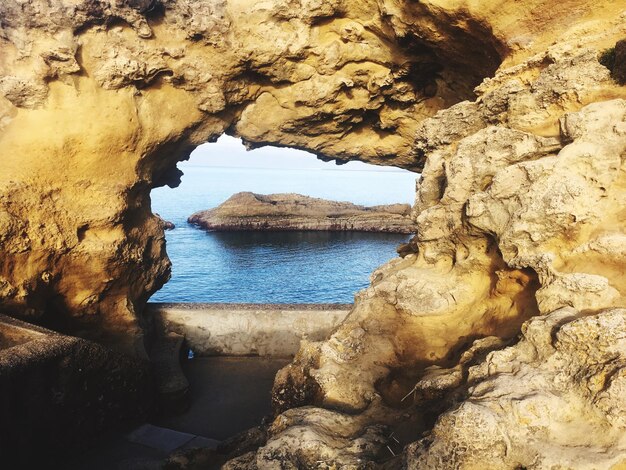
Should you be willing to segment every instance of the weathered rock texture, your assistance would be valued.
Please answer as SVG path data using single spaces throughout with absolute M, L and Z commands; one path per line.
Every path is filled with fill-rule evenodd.
M 441 416 L 429 437 L 409 447 L 407 460 L 409 469 L 471 468 L 479 469 L 516 468 L 539 469 L 543 468 L 606 469 L 624 468 L 626 459 L 626 309 L 608 309 L 587 317 L 569 306 L 542 317 L 536 317 L 524 325 L 522 339 L 514 346 L 488 354 L 485 360 L 466 369 L 466 377 L 469 393 L 457 408 Z M 435 390 L 442 392 L 451 386 L 438 379 L 422 380 L 417 386 L 418 390 L 426 384 L 429 394 Z
M 606 346 L 622 326 L 619 307 L 625 307 L 626 92 L 597 60 L 600 53 L 626 36 L 625 6 L 613 0 L 501 0 L 356 1 L 134 0 L 20 0 L 0 3 L 0 306 L 13 314 L 49 323 L 67 331 L 140 349 L 144 301 L 169 278 L 162 223 L 150 210 L 149 190 L 155 186 L 178 183 L 176 164 L 197 145 L 225 132 L 243 137 L 250 146 L 268 143 L 309 149 L 328 159 L 357 159 L 422 171 L 414 212 L 418 233 L 399 258 L 373 273 L 371 287 L 360 293 L 349 317 L 327 341 L 304 344 L 294 363 L 280 373 L 273 393 L 277 412 L 306 403 L 315 407 L 285 411 L 270 428 L 267 444 L 230 468 L 365 468 L 400 450 L 381 423 L 392 427 L 401 445 L 419 438 L 418 427 L 400 424 L 404 416 L 415 417 L 426 404 L 433 410 L 463 399 L 464 383 L 470 379 L 469 401 L 442 415 L 428 440 L 410 448 L 405 461 L 414 468 L 548 468 L 554 461 L 569 468 L 606 468 L 624 463 L 623 346 Z M 487 351 L 515 341 L 524 321 L 565 308 L 575 317 L 561 326 L 539 319 L 528 322 L 520 344 L 486 358 Z M 439 400 L 434 408 L 419 379 L 432 377 L 434 365 L 451 371 L 440 374 L 433 389 Z M 477 434 L 493 435 L 501 426 L 505 448 L 490 449 Z M 559 408 L 569 396 L 573 400 L 572 417 Z M 592 432 L 581 432 L 580 422 L 587 415 Z M 506 442 L 535 436 L 543 442 Z M 494 360 L 497 368 L 489 371 L 484 361 Z M 598 334 L 582 334 L 587 325 Z
M 270 143 L 310 149 L 325 158 L 357 159 L 418 169 L 424 161 L 416 156 L 413 137 L 421 119 L 473 95 L 472 88 L 495 71 L 510 46 L 494 35 L 488 22 L 465 11 L 431 4 L 412 5 L 394 2 L 302 1 L 255 2 L 242 0 L 160 0 L 156 1 L 64 0 L 52 2 L 30 0 L 0 2 L 0 150 L 3 160 L 0 182 L 0 306 L 16 315 L 124 347 L 141 349 L 142 308 L 149 296 L 168 279 L 170 266 L 165 253 L 162 222 L 150 212 L 149 190 L 153 187 L 180 181 L 174 163 L 187 157 L 197 144 L 215 139 L 225 131 L 242 137 L 251 145 Z
M 175 224 L 174 224 L 171 222 L 163 219 L 159 214 L 155 214 L 155 216 L 159 218 L 161 221 L 164 230 L 171 230 L 175 229 Z
M 523 119 L 528 126 L 538 126 L 548 113 L 512 115 L 510 110 L 520 102 L 536 102 L 543 93 L 553 96 L 557 83 L 579 66 L 576 82 L 589 91 L 609 72 L 595 66 L 594 56 L 584 53 L 547 66 L 527 88 L 522 87 L 513 95 L 501 91 L 520 82 L 500 74 L 485 85 L 493 87 L 475 103 L 461 103 L 424 122 L 416 141 L 429 155 L 418 190 L 416 207 L 417 235 L 410 244 L 415 252 L 385 266 L 373 274 L 371 287 L 361 293 L 351 314 L 327 342 L 305 344 L 294 364 L 279 373 L 273 394 L 278 411 L 305 403 L 314 403 L 359 416 L 377 409 L 400 408 L 412 403 L 426 411 L 460 399 L 458 390 L 468 378 L 462 367 L 435 375 L 438 386 L 415 385 L 431 365 L 447 367 L 457 362 L 460 354 L 479 337 L 497 336 L 499 340 L 476 346 L 489 351 L 515 338 L 523 320 L 566 307 L 581 315 L 597 315 L 576 325 L 596 324 L 591 330 L 559 346 L 563 351 L 543 370 L 548 350 L 525 356 L 501 354 L 497 370 L 491 370 L 488 356 L 482 375 L 469 373 L 472 387 L 468 404 L 440 417 L 428 443 L 411 447 L 408 468 L 456 469 L 549 468 L 558 461 L 566 468 L 606 468 L 626 462 L 623 398 L 624 351 L 622 343 L 611 344 L 611 338 L 622 341 L 624 332 L 615 318 L 626 303 L 623 271 L 626 242 L 624 231 L 626 124 L 626 101 L 620 99 L 589 104 L 577 112 L 558 112 L 552 137 L 545 122 L 542 126 L 544 136 L 510 126 L 513 119 Z M 289 448 L 290 434 L 277 433 L 268 440 L 272 446 Z M 524 328 L 538 328 L 547 339 L 556 328 L 545 322 L 535 320 Z M 507 124 L 492 125 L 494 116 L 488 105 L 493 105 Z M 371 420 L 397 426 L 395 415 Z M 482 396 L 488 390 L 484 398 L 494 400 L 481 415 Z M 536 390 L 550 386 L 552 393 L 536 398 Z M 348 457 L 342 449 L 336 452 L 337 463 Z M 584 429 L 579 425 L 592 415 L 596 418 Z M 572 394 L 573 409 L 561 410 Z M 578 86 L 572 82 L 562 89 L 567 93 Z M 260 468 L 264 454 L 260 450 L 256 461 Z M 535 382 L 525 371 L 536 369 Z M 597 389 L 583 392 L 591 381 Z M 290 454 L 282 459 L 292 462 L 297 458 Z M 603 451 L 603 460 L 590 456 Z M 588 83 L 581 72 L 588 67 Z M 444 131 L 459 134 L 452 140 Z M 312 452 L 329 453 L 322 447 Z M 526 414 L 538 416 L 534 422 Z
M 189 217 L 188 222 L 210 231 L 219 231 L 292 230 L 319 231 L 359 231 L 370 232 L 415 233 L 415 224 L 411 216 L 411 206 L 407 204 L 396 204 L 367 207 L 345 202 L 332 201 L 295 194 L 278 194 L 264 195 L 247 192 L 242 192 L 234 195 L 216 208 L 197 212 Z

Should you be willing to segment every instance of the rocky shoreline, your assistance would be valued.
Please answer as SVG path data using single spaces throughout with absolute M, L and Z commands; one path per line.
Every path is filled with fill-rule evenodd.
M 333 201 L 290 193 L 284 194 L 261 195 L 250 192 L 239 192 L 216 208 L 197 212 L 188 218 L 188 222 L 210 231 L 351 231 L 401 233 L 415 233 L 415 224 L 411 217 L 411 206 L 407 204 L 397 204 L 366 207 L 346 202 Z

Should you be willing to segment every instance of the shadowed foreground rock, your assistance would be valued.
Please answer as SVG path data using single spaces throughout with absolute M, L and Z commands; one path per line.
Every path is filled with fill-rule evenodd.
M 62 335 L 0 315 L 0 468 L 64 468 L 68 453 L 84 451 L 105 431 L 116 428 L 122 423 L 145 419 L 155 404 L 154 382 L 148 362 L 129 357 L 82 339 Z
M 332 201 L 295 194 L 280 194 L 264 195 L 247 192 L 242 192 L 234 195 L 216 208 L 198 212 L 189 217 L 188 222 L 210 231 L 253 231 L 257 230 L 276 231 L 349 231 L 411 233 L 415 232 L 415 225 L 411 217 L 411 206 L 407 204 L 398 204 L 367 207 L 345 202 Z

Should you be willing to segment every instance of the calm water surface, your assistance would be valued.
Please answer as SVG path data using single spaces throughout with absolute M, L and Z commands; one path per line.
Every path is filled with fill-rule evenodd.
M 178 166 L 185 172 L 181 186 L 175 189 L 161 188 L 152 191 L 153 211 L 177 225 L 174 230 L 166 232 L 167 250 L 173 265 L 172 279 L 150 299 L 156 302 L 227 302 L 282 303 L 352 302 L 355 292 L 368 286 L 370 272 L 396 255 L 395 248 L 410 237 L 405 235 L 349 232 L 206 232 L 186 223 L 187 217 L 197 211 L 215 207 L 238 191 L 250 191 L 264 194 L 290 192 L 366 205 L 413 202 L 416 175 L 408 172 L 352 171 L 333 169 L 266 169 L 205 167 L 186 163 Z

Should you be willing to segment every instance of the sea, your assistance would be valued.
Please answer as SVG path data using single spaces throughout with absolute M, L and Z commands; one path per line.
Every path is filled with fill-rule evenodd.
M 245 191 L 266 194 L 289 192 L 365 205 L 400 203 L 414 203 L 416 174 L 405 171 L 380 171 L 375 168 L 353 170 L 331 165 L 321 168 L 268 168 L 213 166 L 196 165 L 192 161 L 178 164 L 184 175 L 178 188 L 157 188 L 151 192 L 152 210 L 175 225 L 175 229 L 166 232 L 167 251 L 172 263 L 172 279 L 151 297 L 150 302 L 279 303 L 352 303 L 356 292 L 366 287 L 374 269 L 397 256 L 396 247 L 409 239 L 410 235 L 354 232 L 209 232 L 187 223 L 187 218 L 195 212 L 217 206 L 235 193 Z

